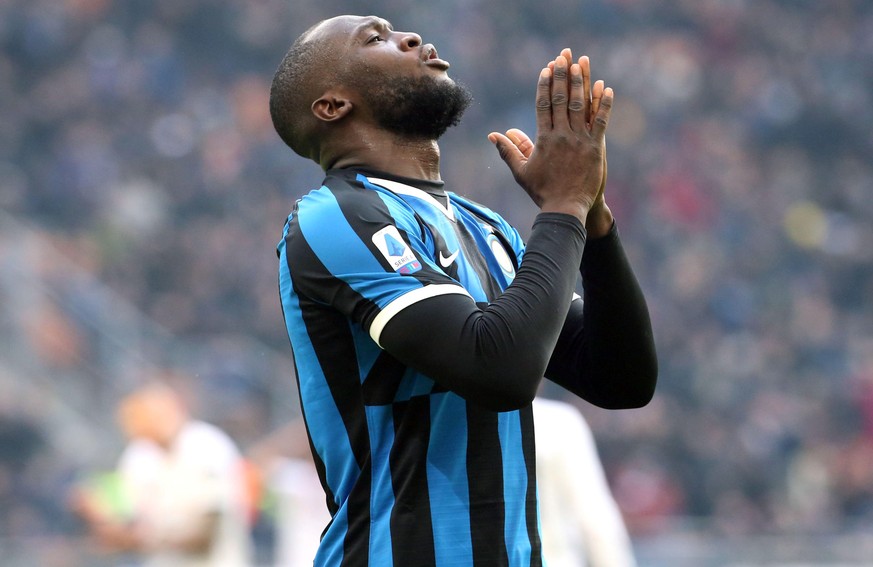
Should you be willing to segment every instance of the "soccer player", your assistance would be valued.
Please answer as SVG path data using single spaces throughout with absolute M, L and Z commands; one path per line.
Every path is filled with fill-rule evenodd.
M 72 505 L 87 523 L 97 541 L 108 550 L 135 553 L 141 557 L 143 567 L 248 567 L 251 563 L 252 547 L 241 456 L 233 440 L 219 428 L 191 417 L 177 393 L 162 383 L 156 382 L 144 385 L 123 399 L 119 409 L 120 423 L 129 441 L 119 461 L 117 472 L 119 486 L 114 497 L 119 501 L 107 506 L 106 498 L 86 488 L 74 493 Z
M 537 396 L 533 403 L 535 430 L 537 472 L 543 552 L 549 567 L 635 567 L 636 563 L 630 539 L 620 511 L 609 486 L 591 429 L 581 413 L 572 405 L 565 402 Z
M 657 366 L 646 303 L 624 254 L 603 191 L 606 167 L 604 139 L 613 100 L 612 90 L 591 82 L 588 58 L 574 62 L 568 49 L 541 70 L 536 89 L 537 132 L 534 141 L 517 129 L 489 135 L 518 183 L 541 209 L 526 243 L 498 214 L 447 189 L 441 181 L 438 139 L 461 115 L 472 97 L 448 75 L 449 64 L 417 34 L 397 31 L 379 17 L 339 16 L 316 24 L 295 41 L 275 73 L 269 106 L 277 133 L 297 153 L 318 163 L 327 173 L 322 185 L 296 202 L 278 247 L 282 306 L 295 357 L 303 414 L 331 517 L 316 556 L 315 565 L 436 566 L 541 565 L 531 402 L 544 375 L 586 400 L 608 409 L 644 406 L 654 393 Z M 574 286 L 581 270 L 585 300 L 574 299 Z

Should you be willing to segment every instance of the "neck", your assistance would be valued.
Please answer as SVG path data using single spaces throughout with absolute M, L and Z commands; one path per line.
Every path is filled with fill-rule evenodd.
M 384 131 L 370 132 L 358 136 L 355 145 L 350 148 L 346 148 L 333 152 L 328 151 L 322 153 L 320 164 L 324 170 L 334 168 L 365 167 L 404 177 L 434 181 L 440 181 L 440 150 L 436 140 L 421 140 L 395 137 Z

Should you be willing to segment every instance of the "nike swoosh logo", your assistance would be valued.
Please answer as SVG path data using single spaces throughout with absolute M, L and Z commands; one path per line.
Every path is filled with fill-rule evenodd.
M 458 255 L 459 251 L 458 249 L 453 253 L 447 257 L 444 256 L 442 250 L 440 250 L 439 255 L 439 261 L 440 265 L 444 268 L 448 268 L 455 260 Z

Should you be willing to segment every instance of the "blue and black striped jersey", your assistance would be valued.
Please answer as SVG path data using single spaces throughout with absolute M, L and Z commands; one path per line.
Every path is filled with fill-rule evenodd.
M 525 251 L 518 232 L 491 210 L 442 189 L 442 184 L 398 178 L 361 170 L 330 170 L 322 186 L 299 199 L 285 226 L 284 237 L 278 245 L 282 307 L 295 358 L 302 409 L 316 463 L 332 517 L 316 556 L 315 565 L 452 566 L 540 564 L 531 408 L 496 413 L 464 400 L 413 368 L 403 365 L 380 347 L 380 336 L 386 324 L 404 308 L 440 294 L 466 294 L 483 306 L 498 297 L 512 281 Z

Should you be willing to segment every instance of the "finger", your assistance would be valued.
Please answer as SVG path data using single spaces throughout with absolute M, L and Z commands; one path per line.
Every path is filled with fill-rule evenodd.
M 605 187 L 607 178 L 608 170 L 608 165 L 606 155 L 606 144 L 604 140 L 603 152 L 604 150 L 603 163 L 603 175 L 601 183 L 600 191 L 602 194 L 605 190 Z
M 580 56 L 578 63 L 581 69 L 583 84 L 583 95 L 585 107 L 584 111 L 586 123 L 590 123 L 592 114 L 591 103 L 591 84 L 590 61 L 589 56 Z
M 587 131 L 588 124 L 585 113 L 587 106 L 584 94 L 584 81 L 581 68 L 577 63 L 570 66 L 570 91 L 568 107 L 570 126 L 574 131 L 579 132 Z
M 551 84 L 551 110 L 552 124 L 554 128 L 561 128 L 569 126 L 567 113 L 568 97 L 568 66 L 566 61 L 563 56 L 559 56 L 555 61 L 553 77 Z
M 598 110 L 594 117 L 592 127 L 592 134 L 596 140 L 604 140 L 606 130 L 610 116 L 614 97 L 613 89 L 608 87 L 603 90 L 603 94 L 600 100 Z
M 497 132 L 493 132 L 488 135 L 488 139 L 496 146 L 501 158 L 508 166 L 514 175 L 518 172 L 527 160 L 526 156 L 522 152 L 511 138 L 503 134 Z
M 599 80 L 594 83 L 592 94 L 591 107 L 591 117 L 595 116 L 598 111 L 604 91 L 604 80 Z
M 518 129 L 511 129 L 506 132 L 506 135 L 519 150 L 525 158 L 529 158 L 534 148 L 534 143 L 524 132 Z
M 537 85 L 536 99 L 535 103 L 536 111 L 536 122 L 538 134 L 552 129 L 552 116 L 551 93 L 552 71 L 548 68 L 543 68 L 540 73 Z
M 567 62 L 568 68 L 572 63 L 572 52 L 570 48 L 564 48 L 559 56 L 563 57 Z M 555 60 L 548 62 L 548 67 L 553 73 L 554 71 Z

